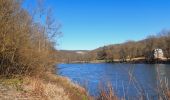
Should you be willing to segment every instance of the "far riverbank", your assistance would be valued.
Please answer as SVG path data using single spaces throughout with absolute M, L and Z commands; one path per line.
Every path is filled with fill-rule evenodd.
M 64 63 L 123 63 L 138 64 L 170 64 L 170 59 L 165 59 L 167 58 L 161 59 L 153 59 L 149 60 L 144 58 L 145 57 L 137 57 L 139 58 L 135 58 L 123 60 L 119 59 L 109 60 L 100 60 L 86 61 L 77 61 L 63 62 Z

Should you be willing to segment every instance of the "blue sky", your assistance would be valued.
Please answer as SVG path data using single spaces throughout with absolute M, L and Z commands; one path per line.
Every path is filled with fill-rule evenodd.
M 140 40 L 145 38 L 150 35 L 153 35 L 164 29 L 170 29 L 170 0 L 47 0 L 46 5 L 53 7 L 54 16 L 62 25 L 61 31 L 63 32 L 63 37 L 60 38 L 58 42 L 59 44 L 58 49 L 73 50 L 91 50 L 105 45 L 112 44 L 120 43 L 124 42 L 128 40 Z M 32 0 L 28 0 L 27 3 L 31 3 Z

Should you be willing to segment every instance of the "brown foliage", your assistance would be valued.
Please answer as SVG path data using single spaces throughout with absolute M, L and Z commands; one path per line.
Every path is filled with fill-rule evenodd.
M 113 61 L 119 59 L 121 61 L 126 61 L 127 59 L 131 61 L 134 59 L 132 58 L 145 57 L 145 60 L 148 61 L 152 60 L 153 56 L 153 50 L 158 48 L 163 50 L 164 55 L 167 59 L 170 58 L 170 31 L 168 30 L 167 30 L 159 33 L 158 35 L 154 36 L 148 36 L 147 38 L 140 41 L 128 41 L 124 43 L 120 44 L 109 45 L 107 46 L 101 47 L 90 52 L 93 52 L 93 54 L 97 53 L 97 57 L 94 59 L 98 59 L 102 54 L 105 54 L 104 57 L 102 56 L 102 60 L 106 60 Z
M 55 35 L 53 34 L 57 34 L 57 31 L 49 32 L 49 27 L 44 27 L 48 25 L 48 26 L 52 25 L 52 23 L 44 25 L 40 22 L 36 23 L 34 21 L 34 16 L 31 16 L 26 10 L 21 7 L 22 3 L 20 0 L 0 0 L 0 52 L 0 75 L 10 76 L 17 75 L 34 75 L 43 74 L 53 63 L 52 61 L 53 57 L 51 56 L 54 50 L 52 40 L 50 40 Z M 50 20 L 49 16 L 47 19 Z M 56 30 L 59 28 L 55 28 Z

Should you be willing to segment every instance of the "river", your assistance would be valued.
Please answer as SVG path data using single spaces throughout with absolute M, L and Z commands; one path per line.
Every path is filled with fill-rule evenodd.
M 158 79 L 158 77 L 156 76 L 160 76 L 160 78 L 165 79 L 165 76 L 169 81 L 170 79 L 170 65 L 166 64 L 118 64 L 106 63 L 88 64 L 84 63 L 86 64 L 58 64 L 57 67 L 58 68 L 57 73 L 58 74 L 62 76 L 65 76 L 71 79 L 73 82 L 86 87 L 90 95 L 94 96 L 98 96 L 100 88 L 106 86 L 106 84 L 110 83 L 118 96 L 122 97 L 126 92 L 126 95 L 131 96 L 136 96 L 140 94 L 140 90 L 142 90 L 148 95 L 152 96 L 156 96 L 156 91 Z M 158 75 L 158 71 L 160 74 Z

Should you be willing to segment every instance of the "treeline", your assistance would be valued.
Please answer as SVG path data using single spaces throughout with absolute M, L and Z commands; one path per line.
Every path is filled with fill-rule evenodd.
M 148 61 L 152 60 L 153 56 L 153 50 L 158 48 L 163 50 L 164 55 L 168 60 L 170 57 L 170 31 L 165 31 L 165 30 L 161 32 L 156 36 L 150 36 L 143 40 L 139 41 L 128 41 L 122 44 L 111 45 L 109 46 L 105 46 L 101 48 L 95 50 L 96 52 L 96 59 L 100 60 L 104 60 L 113 61 L 116 59 L 119 59 L 121 61 L 126 61 L 127 59 L 132 60 L 135 58 L 144 57 L 146 61 Z
M 76 57 L 76 54 L 70 54 L 69 56 L 65 57 L 65 59 L 69 58 L 70 61 L 87 61 L 104 60 L 108 62 L 114 62 L 115 60 L 122 61 L 127 61 L 127 59 L 131 61 L 135 58 L 142 58 L 146 61 L 148 61 L 148 62 L 153 60 L 153 50 L 158 48 L 163 50 L 164 56 L 168 60 L 170 57 L 170 32 L 169 30 L 166 30 L 162 31 L 156 35 L 148 36 L 146 39 L 138 41 L 128 41 L 124 43 L 121 44 L 117 44 L 101 47 L 91 51 L 86 52 L 86 53 L 87 54 Z
M 55 59 L 53 55 L 56 53 L 54 48 L 54 44 L 55 40 L 59 33 L 58 30 L 58 24 L 56 24 L 56 22 L 52 17 L 52 13 L 50 9 L 45 9 L 41 0 L 37 0 L 37 6 L 29 11 L 33 11 L 32 12 L 28 12 L 27 10 L 22 7 L 23 1 L 21 0 L 0 0 L 0 75 L 5 76 L 26 75 L 40 75 L 47 71 L 47 70 L 51 70 Z

